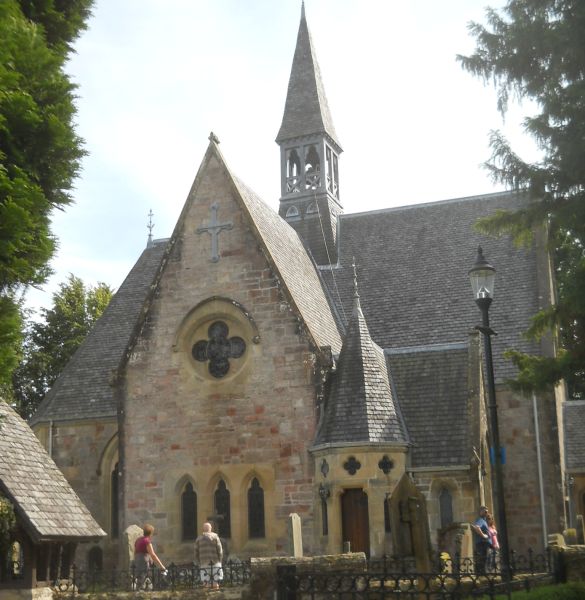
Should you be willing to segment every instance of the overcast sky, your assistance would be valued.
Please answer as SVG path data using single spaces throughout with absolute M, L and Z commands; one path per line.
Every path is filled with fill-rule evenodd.
M 300 16 L 301 0 L 97 0 L 89 28 L 79 40 L 68 70 L 78 87 L 78 129 L 88 152 L 74 193 L 76 204 L 55 215 L 52 227 L 61 247 L 52 264 L 56 273 L 43 292 L 32 291 L 30 306 L 50 306 L 55 287 L 72 272 L 91 284 L 102 280 L 117 289 L 146 245 L 148 210 L 154 211 L 154 238 L 170 236 L 207 146 L 209 131 L 216 132 L 229 167 L 276 210 L 280 193 L 279 150 L 274 141 L 281 121 Z M 306 12 L 338 137 L 344 150 L 340 160 L 340 195 L 347 213 L 499 191 L 481 165 L 489 156 L 488 137 L 490 129 L 503 129 L 526 158 L 533 150 L 521 133 L 521 110 L 511 112 L 504 123 L 496 110 L 495 90 L 461 69 L 454 56 L 473 52 L 474 42 L 466 30 L 469 20 L 485 22 L 485 6 L 501 7 L 503 0 L 306 0 Z

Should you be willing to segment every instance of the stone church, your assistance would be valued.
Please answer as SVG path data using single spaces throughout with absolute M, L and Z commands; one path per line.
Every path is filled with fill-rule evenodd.
M 341 143 L 335 130 L 303 9 L 282 121 L 276 140 L 281 154 L 280 204 L 277 214 L 231 171 L 213 134 L 175 229 L 169 239 L 150 240 L 106 310 L 32 418 L 31 426 L 108 536 L 99 545 L 105 564 L 115 562 L 122 531 L 130 525 L 151 522 L 157 530 L 156 549 L 165 561 L 192 561 L 192 541 L 205 521 L 212 518 L 232 557 L 277 555 L 287 552 L 287 518 L 293 512 L 301 517 L 305 553 L 338 553 L 347 545 L 370 556 L 412 553 L 410 497 L 423 507 L 431 546 L 440 548 L 445 530 L 473 520 L 481 503 L 493 506 L 481 335 L 474 329 L 481 319 L 467 278 L 479 244 L 499 273 L 492 311 L 500 437 L 506 452 L 505 491 L 511 547 L 542 549 L 548 532 L 561 530 L 564 524 L 561 394 L 528 398 L 513 394 L 505 383 L 515 372 L 502 353 L 508 347 L 544 354 L 555 351 L 550 341 L 538 345 L 523 338 L 530 316 L 553 299 L 553 282 L 543 234 L 537 233 L 532 249 L 517 249 L 507 238 L 489 239 L 473 230 L 477 218 L 526 202 L 520 194 L 500 193 L 352 214 L 343 213 Z M 80 548 L 82 562 L 96 548 Z

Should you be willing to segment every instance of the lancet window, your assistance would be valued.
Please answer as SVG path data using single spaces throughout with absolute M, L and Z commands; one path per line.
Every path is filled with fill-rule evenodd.
M 313 145 L 308 147 L 305 158 L 305 189 L 316 189 L 320 187 L 321 183 L 321 168 L 319 155 L 315 146 Z
M 327 172 L 326 176 L 327 180 L 327 191 L 336 198 L 338 197 L 338 157 L 328 145 L 326 148 L 326 162 Z
M 446 488 L 442 488 L 439 494 L 439 498 L 440 518 L 442 528 L 446 527 L 452 523 L 453 523 L 453 516 L 452 495 L 450 491 Z
M 249 538 L 265 538 L 265 521 L 264 498 L 264 492 L 257 478 L 254 478 L 248 490 L 248 522 Z
M 181 495 L 181 522 L 182 540 L 193 540 L 196 538 L 197 508 L 197 495 L 192 485 L 189 481 L 185 486 L 182 494 Z
M 287 186 L 286 193 L 291 193 L 300 192 L 300 187 L 301 165 L 300 159 L 296 149 L 292 149 L 287 152 Z
M 229 490 L 228 490 L 225 482 L 222 478 L 218 483 L 214 496 L 214 504 L 215 512 L 218 517 L 217 530 L 220 537 L 229 538 L 231 537 L 231 517 L 230 494 Z

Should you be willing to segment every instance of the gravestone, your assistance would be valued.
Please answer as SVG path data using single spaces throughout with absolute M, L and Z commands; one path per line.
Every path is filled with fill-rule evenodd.
M 572 528 L 568 528 L 563 531 L 563 537 L 564 535 L 566 545 L 576 545 L 577 543 L 577 533 L 576 529 Z
M 303 557 L 303 555 L 301 521 L 300 516 L 295 513 L 289 514 L 288 525 L 289 554 L 295 558 L 299 558 Z
M 407 557 L 414 557 L 417 570 L 421 572 L 429 572 L 431 567 L 431 555 L 432 551 L 425 498 L 408 475 L 404 473 L 389 499 L 389 507 L 393 538 L 393 546 L 397 555 Z
M 121 555 L 121 562 L 120 566 L 121 570 L 128 571 L 134 559 L 134 548 L 136 540 L 143 535 L 143 529 L 137 525 L 131 525 L 123 532 L 123 549 Z

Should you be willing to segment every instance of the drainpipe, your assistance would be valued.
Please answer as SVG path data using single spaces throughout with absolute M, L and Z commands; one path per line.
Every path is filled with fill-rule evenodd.
M 539 487 L 541 508 L 541 513 L 543 537 L 543 547 L 546 548 L 548 543 L 548 539 L 546 523 L 546 512 L 544 491 L 543 478 L 542 462 L 540 438 L 539 430 L 537 401 L 535 393 L 533 391 L 532 398 L 534 419 L 536 443 Z

